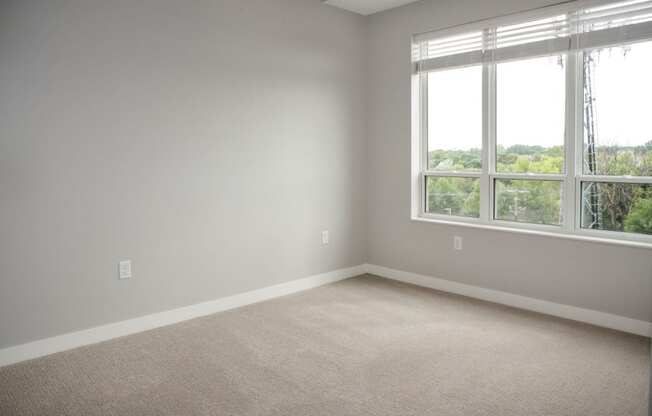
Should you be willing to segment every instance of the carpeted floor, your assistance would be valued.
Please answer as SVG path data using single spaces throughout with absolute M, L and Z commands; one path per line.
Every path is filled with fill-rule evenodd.
M 67 352 L 0 369 L 0 415 L 139 415 L 327 415 L 550 416 L 646 415 L 650 358 L 649 341 L 643 338 L 367 276 L 363 276 L 286 297 Z

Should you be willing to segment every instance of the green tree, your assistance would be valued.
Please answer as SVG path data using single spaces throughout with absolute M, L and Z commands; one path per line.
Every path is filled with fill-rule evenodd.
M 561 189 L 558 181 L 522 180 L 499 180 L 496 186 L 496 212 L 498 218 L 514 221 L 548 224 L 558 224 L 561 220 Z M 600 183 L 598 187 L 600 195 L 600 211 L 602 219 L 599 229 L 652 234 L 652 202 L 652 187 L 632 184 Z M 427 187 L 429 212 L 461 216 L 478 217 L 480 206 L 480 187 L 477 178 L 429 178 Z M 564 170 L 564 146 L 544 148 L 540 146 L 516 145 L 508 147 L 497 146 L 497 171 L 505 173 L 526 173 L 559 174 Z M 599 146 L 596 150 L 598 174 L 615 175 L 652 176 L 652 140 L 643 145 L 626 147 L 622 146 Z M 435 170 L 480 171 L 481 167 L 481 149 L 465 150 L 433 150 L 429 152 L 429 168 Z M 589 217 L 584 206 L 583 222 Z
M 479 217 L 479 181 L 471 178 L 443 177 L 430 177 L 427 181 L 428 207 L 428 212 L 450 215 L 473 217 Z
M 498 219 L 513 221 L 555 225 L 561 222 L 561 207 L 560 186 L 557 181 L 507 180 L 498 180 L 496 186 L 496 211 Z
M 624 228 L 626 232 L 642 233 L 647 234 L 652 234 L 652 199 L 639 198 L 634 204 L 631 210 L 625 219 Z

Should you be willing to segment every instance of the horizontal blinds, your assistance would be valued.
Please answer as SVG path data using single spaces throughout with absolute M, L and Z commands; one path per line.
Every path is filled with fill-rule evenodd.
M 589 8 L 582 9 L 577 12 L 577 15 L 580 26 L 580 31 L 584 32 L 588 32 L 625 26 L 644 22 L 652 20 L 652 1 L 648 0 L 630 0 L 632 1 L 621 2 Z
M 416 71 L 426 71 L 500 61 L 547 55 L 565 52 L 572 49 L 579 49 L 601 47 L 645 39 L 652 39 L 652 0 L 632 0 L 591 7 L 578 7 L 586 2 L 567 5 L 561 13 L 558 8 L 547 16 L 520 20 L 516 16 L 509 25 L 487 24 L 481 29 L 477 29 L 482 25 L 474 24 L 474 30 L 445 36 L 435 33 L 419 35 L 413 38 L 412 57 Z
M 571 46 L 571 32 L 570 22 L 567 15 L 563 14 L 518 24 L 499 26 L 489 32 L 494 39 L 491 45 L 489 58 L 494 61 L 498 61 L 553 54 L 568 51 Z
M 496 43 L 496 47 L 500 48 L 554 39 L 560 37 L 569 36 L 571 32 L 568 19 L 566 15 L 559 15 L 551 17 L 532 21 L 526 23 L 522 23 L 505 26 L 498 26 L 495 32 Z
M 578 10 L 573 17 L 577 32 L 576 47 L 581 49 L 598 47 L 652 38 L 652 0 L 631 0 Z
M 413 61 L 418 62 L 423 62 L 425 66 L 419 69 L 424 70 L 435 69 L 445 67 L 465 66 L 483 62 L 483 51 L 485 50 L 483 31 L 476 31 L 453 36 L 445 37 L 441 38 L 429 39 L 413 44 Z
M 483 48 L 483 35 L 482 31 L 478 31 L 437 39 L 427 40 L 416 45 L 415 51 L 417 59 L 429 59 L 438 57 L 471 52 L 476 51 L 481 51 Z

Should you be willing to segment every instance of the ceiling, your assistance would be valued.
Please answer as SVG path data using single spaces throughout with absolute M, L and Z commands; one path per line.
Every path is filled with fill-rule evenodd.
M 393 8 L 417 1 L 418 0 L 321 0 L 326 4 L 364 15 L 368 15 L 385 10 Z

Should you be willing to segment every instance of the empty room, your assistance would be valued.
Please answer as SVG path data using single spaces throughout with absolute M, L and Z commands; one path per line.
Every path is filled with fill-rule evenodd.
M 633 416 L 652 416 L 652 0 L 0 0 L 0 416 Z

